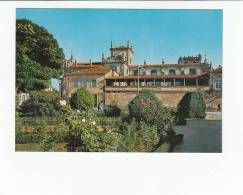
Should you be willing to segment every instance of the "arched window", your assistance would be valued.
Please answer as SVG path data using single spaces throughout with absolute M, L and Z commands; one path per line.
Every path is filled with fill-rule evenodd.
M 196 73 L 196 69 L 194 68 L 190 68 L 189 71 L 190 76 L 191 75 L 195 75 Z
M 151 70 L 151 74 L 152 76 L 157 75 L 157 70 Z
M 176 75 L 176 71 L 174 69 L 170 69 L 169 71 L 169 75 Z

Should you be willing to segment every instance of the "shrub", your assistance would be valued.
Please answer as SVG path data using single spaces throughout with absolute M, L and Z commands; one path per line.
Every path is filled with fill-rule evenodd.
M 126 123 L 122 126 L 123 132 L 123 141 L 119 149 L 120 151 L 129 152 L 151 152 L 158 143 L 159 142 L 159 138 L 157 134 L 157 129 L 155 125 L 147 125 L 145 122 L 141 121 L 140 122 L 132 121 L 130 124 Z
M 112 101 L 110 105 L 109 104 L 105 110 L 105 115 L 108 117 L 119 117 L 121 112 L 121 110 L 117 105 L 115 101 Z
M 131 118 L 135 118 L 138 122 L 139 121 L 141 120 L 149 123 L 153 123 L 159 110 L 161 109 L 161 106 L 157 98 L 154 94 L 154 93 L 148 90 L 142 90 L 140 94 L 139 94 L 128 104 L 130 116 Z
M 24 115 L 37 117 L 35 116 L 45 116 L 54 117 L 58 115 L 58 111 L 60 110 L 60 106 L 57 92 L 53 91 L 49 91 L 42 90 L 38 91 L 32 91 L 30 94 L 30 99 L 23 103 L 20 107 L 20 112 Z
M 67 141 L 66 147 L 68 151 L 72 151 L 95 152 L 106 152 L 117 151 L 118 146 L 120 145 L 121 135 L 113 130 L 113 129 L 108 130 L 105 132 L 96 132 L 96 125 L 97 121 L 94 113 L 90 111 L 88 112 L 83 111 L 79 112 L 73 111 L 71 115 L 68 115 L 70 116 L 66 118 L 66 123 L 69 127 L 69 129 L 66 141 Z
M 39 143 L 41 141 L 42 137 L 42 133 L 25 133 L 20 131 L 16 131 L 15 136 L 15 143 L 18 144 L 36 143 Z
M 206 106 L 202 92 L 198 90 L 196 90 L 196 91 L 185 94 L 185 95 L 182 99 L 178 105 L 178 117 L 180 121 L 183 121 L 185 117 L 186 118 L 204 118 L 206 115 Z
M 94 98 L 92 94 L 86 89 L 84 88 L 79 88 L 76 93 L 72 94 L 70 101 L 70 103 L 71 107 L 78 110 L 82 110 L 87 111 L 91 109 L 93 109 L 94 105 Z
M 168 130 L 174 125 L 175 119 L 174 114 L 175 116 L 174 109 L 165 107 L 162 106 L 156 96 L 150 91 L 146 90 L 141 93 L 134 98 L 129 104 L 129 109 L 130 117 L 136 119 L 136 121 L 143 121 L 147 124 L 151 125 L 155 125 L 157 128 L 157 132 L 160 139 L 164 139 L 167 135 Z

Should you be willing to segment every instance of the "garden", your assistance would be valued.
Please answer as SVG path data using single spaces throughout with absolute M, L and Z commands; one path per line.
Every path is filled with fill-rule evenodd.
M 203 101 L 200 90 L 186 95 L 177 108 L 163 107 L 152 91 L 146 90 L 141 91 L 129 104 L 127 108 L 120 109 L 114 101 L 105 108 L 104 112 L 98 111 L 93 107 L 94 97 L 85 88 L 81 88 L 75 93 L 71 97 L 68 105 L 65 101 L 59 100 L 57 91 L 49 91 L 43 90 L 30 92 L 30 99 L 16 108 L 16 151 L 57 151 L 80 152 L 170 152 L 171 148 L 182 141 L 183 136 L 174 134 L 173 127 L 176 124 L 185 124 L 185 117 L 204 117 L 203 112 L 199 112 L 200 108 L 205 114 L 205 109 L 196 107 L 199 101 Z

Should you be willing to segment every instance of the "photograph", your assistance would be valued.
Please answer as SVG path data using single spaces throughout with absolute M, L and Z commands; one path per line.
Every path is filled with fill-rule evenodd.
M 222 153 L 222 105 L 223 37 L 223 9 L 83 9 L 45 8 L 16 8 L 15 39 L 15 72 L 15 152 L 97 152 L 148 153 Z

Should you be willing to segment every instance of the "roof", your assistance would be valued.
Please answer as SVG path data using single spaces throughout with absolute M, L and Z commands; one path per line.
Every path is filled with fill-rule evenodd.
M 204 76 L 205 76 L 209 73 L 206 73 L 208 72 L 196 75 L 156 75 L 158 76 L 142 75 L 140 77 L 139 75 L 139 79 L 157 79 L 172 78 L 198 78 Z M 138 76 L 133 76 L 134 75 L 130 76 L 121 76 L 109 77 L 105 78 L 108 80 L 123 79 L 136 79 L 138 78 Z
M 87 75 L 104 75 L 110 72 L 111 70 L 111 69 L 101 66 L 94 66 L 91 68 L 79 71 L 72 72 L 70 73 L 66 73 L 65 76 L 72 76 L 76 75 L 74 76 Z
M 102 65 L 102 62 L 92 62 L 92 66 L 91 66 L 90 62 L 82 62 L 78 63 L 74 64 L 76 63 L 73 63 L 67 67 L 70 68 L 90 68 L 93 66 L 97 66 L 98 64 L 98 66 Z
M 131 69 L 136 69 L 139 67 L 137 66 L 147 69 L 154 68 L 169 67 L 173 67 L 188 66 L 201 66 L 205 64 L 200 64 L 196 63 L 198 64 L 163 64 L 147 65 L 132 65 L 128 66 L 130 70 Z
M 212 70 L 211 72 L 215 73 L 219 73 L 220 74 L 221 73 L 222 75 L 222 66 L 220 66 L 217 68 Z

